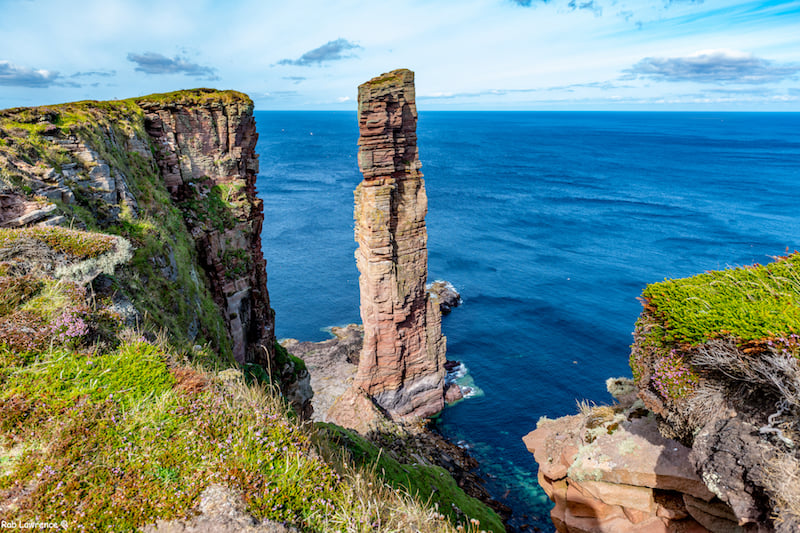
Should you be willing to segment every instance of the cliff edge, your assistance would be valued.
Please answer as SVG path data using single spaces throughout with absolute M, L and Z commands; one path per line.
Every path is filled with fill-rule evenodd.
M 797 445 L 800 434 L 800 344 L 797 332 L 800 328 L 800 254 L 795 253 L 767 265 L 755 265 L 652 284 L 645 289 L 641 298 L 644 309 L 636 325 L 630 361 L 633 374 L 626 401 L 614 406 L 587 408 L 583 416 L 543 422 L 524 439 L 540 466 L 540 482 L 556 505 L 551 514 L 559 531 L 604 531 L 613 522 L 618 531 L 780 531 L 796 531 L 800 525 L 800 456 Z M 665 484 L 665 468 L 674 464 L 681 472 L 681 486 Z M 634 460 L 642 472 L 631 477 L 627 460 Z M 631 440 L 631 434 L 648 436 L 647 443 Z
M 246 95 L 232 91 L 198 89 L 110 102 L 82 102 L 43 107 L 11 109 L 0 112 L 0 227 L 58 225 L 118 233 L 131 241 L 135 250 L 132 262 L 120 272 L 111 291 L 121 307 L 130 310 L 128 320 L 154 332 L 163 329 L 186 346 L 211 343 L 227 358 L 266 365 L 274 354 L 273 315 L 269 305 L 260 233 L 264 210 L 254 191 L 258 165 L 253 103 Z
M 308 372 L 303 362 L 275 343 L 259 234 L 264 215 L 254 187 L 258 164 L 251 100 L 240 92 L 199 89 L 109 102 L 84 102 L 0 111 L 0 515 L 9 527 L 45 527 L 89 531 L 351 531 L 363 529 L 452 533 L 485 529 L 504 531 L 499 517 L 458 487 L 463 483 L 426 456 L 430 447 L 409 434 L 409 444 L 395 451 L 400 433 L 389 435 L 379 446 L 343 428 L 310 425 L 300 417 L 310 415 Z M 443 447 L 442 456 L 458 451 Z

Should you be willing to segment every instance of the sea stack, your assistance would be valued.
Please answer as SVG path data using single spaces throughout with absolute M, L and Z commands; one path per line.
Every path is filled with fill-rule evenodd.
M 355 254 L 360 275 L 360 311 L 364 328 L 364 341 L 354 385 L 368 395 L 395 420 L 434 415 L 444 407 L 445 339 L 441 332 L 441 315 L 438 304 L 426 293 L 427 269 L 427 234 L 425 222 L 427 199 L 418 156 L 416 129 L 417 117 L 413 71 L 399 69 L 379 76 L 359 86 L 358 94 L 359 146 L 358 163 L 364 178 L 355 191 L 355 239 L 359 245 Z

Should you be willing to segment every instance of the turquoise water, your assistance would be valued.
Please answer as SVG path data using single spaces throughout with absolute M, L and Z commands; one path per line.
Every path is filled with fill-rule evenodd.
M 478 458 L 492 494 L 515 509 L 514 525 L 531 524 L 548 531 L 549 502 L 536 484 L 536 465 L 520 440 L 543 415 L 555 417 L 576 412 L 576 399 L 610 402 L 604 383 L 607 377 L 631 375 L 627 364 L 631 333 L 641 307 L 636 298 L 647 283 L 735 265 L 763 262 L 800 246 L 800 213 L 796 207 L 800 180 L 800 114 L 521 112 L 421 112 L 418 127 L 419 149 L 427 186 L 430 279 L 448 279 L 461 293 L 465 303 L 442 321 L 448 341 L 448 358 L 462 360 L 481 393 L 444 411 L 438 426 L 452 440 L 465 442 Z M 358 133 L 355 112 L 257 112 L 261 169 L 257 186 L 264 203 L 263 244 L 277 336 L 319 341 L 328 337 L 323 328 L 359 321 L 358 274 L 353 256 L 352 191 L 361 179 L 356 162 Z

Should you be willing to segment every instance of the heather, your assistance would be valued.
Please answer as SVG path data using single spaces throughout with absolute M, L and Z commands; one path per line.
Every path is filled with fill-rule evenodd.
M 233 369 L 210 373 L 186 363 L 180 354 L 161 341 L 149 342 L 133 332 L 123 331 L 120 336 L 129 338 L 112 351 L 85 346 L 81 349 L 49 348 L 21 358 L 1 340 L 0 447 L 3 468 L 0 487 L 5 513 L 20 520 L 64 519 L 80 531 L 133 530 L 155 520 L 180 518 L 190 513 L 203 490 L 217 482 L 242 493 L 249 513 L 256 517 L 294 525 L 308 531 L 405 531 L 410 527 L 424 531 L 456 531 L 431 504 L 420 504 L 425 494 L 389 488 L 375 472 L 375 460 L 359 462 L 361 468 L 334 450 L 329 439 L 309 425 L 300 422 L 273 387 L 246 383 L 241 372 Z M 462 529 L 478 531 L 478 523 L 461 514 Z M 315 451 L 320 442 L 325 453 Z
M 745 479 L 752 487 L 746 491 L 761 499 L 760 508 L 772 508 L 779 531 L 794 531 L 800 523 L 800 488 L 786 480 L 795 479 L 800 439 L 800 287 L 800 255 L 796 252 L 766 265 L 754 265 L 704 273 L 696 276 L 650 284 L 641 295 L 644 310 L 637 322 L 630 359 L 631 367 L 643 401 L 662 419 L 661 432 L 694 447 L 695 460 L 710 487 L 728 487 L 731 479 Z M 733 463 L 726 465 L 716 459 L 712 442 L 715 435 L 724 441 L 748 443 Z M 739 513 L 755 513 L 740 501 L 742 490 L 729 497 L 729 488 L 717 489 L 728 500 L 736 504 Z
M 282 351 L 262 365 L 237 363 L 233 356 L 234 327 L 225 320 L 248 322 L 247 304 L 232 310 L 230 296 L 265 294 L 262 254 L 246 237 L 261 226 L 260 205 L 242 181 L 206 187 L 209 194 L 193 194 L 195 184 L 205 187 L 206 177 L 189 184 L 184 201 L 173 197 L 159 163 L 164 143 L 151 142 L 142 106 L 206 106 L 198 112 L 206 121 L 219 104 L 246 111 L 251 102 L 239 93 L 203 89 L 117 102 L 87 102 L 0 112 L 0 190 L 3 202 L 0 223 L 18 226 L 38 221 L 43 225 L 0 230 L 0 514 L 4 520 L 62 522 L 77 531 L 134 531 L 160 520 L 191 520 L 201 510 L 200 497 L 213 487 L 222 487 L 241 498 L 249 517 L 291 525 L 302 531 L 478 531 L 478 524 L 465 514 L 449 519 L 427 500 L 427 493 L 392 487 L 374 467 L 374 461 L 356 463 L 312 425 L 300 419 L 284 395 L 285 387 L 269 370 L 290 382 L 306 371 L 302 362 Z M 257 165 L 226 145 L 221 156 L 208 171 L 241 169 L 256 173 Z M 199 165 L 211 160 L 206 146 L 192 145 L 191 155 Z M 271 320 L 272 312 L 265 298 L 249 302 Z M 465 497 L 451 482 L 453 497 Z M 261 352 L 257 339 L 245 339 Z M 197 124 L 197 135 L 209 133 Z
M 23 521 L 64 520 L 81 531 L 134 530 L 160 519 L 179 519 L 191 514 L 205 488 L 218 483 L 242 494 L 248 513 L 259 519 L 273 520 L 311 531 L 453 531 L 456 525 L 477 531 L 480 524 L 463 512 L 445 518 L 416 486 L 384 484 L 385 472 L 374 472 L 381 454 L 356 462 L 338 452 L 330 437 L 298 419 L 267 375 L 248 366 L 248 377 L 210 347 L 197 345 L 188 351 L 173 343 L 165 332 L 158 334 L 126 326 L 111 297 L 96 293 L 91 285 L 55 278 L 42 272 L 12 276 L 14 270 L 32 265 L 24 254 L 15 261 L 0 264 L 0 492 L 0 509 L 4 515 Z M 448 493 L 438 496 L 437 502 L 469 501 L 449 477 Z M 443 473 L 403 466 L 410 475 L 435 480 Z M 199 361 L 211 362 L 219 370 L 203 369 Z

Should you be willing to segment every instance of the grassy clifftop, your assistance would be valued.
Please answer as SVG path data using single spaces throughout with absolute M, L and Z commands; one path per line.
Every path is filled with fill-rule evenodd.
M 660 416 L 662 433 L 693 446 L 692 461 L 710 489 L 731 507 L 741 523 L 757 523 L 785 531 L 795 531 L 800 525 L 800 454 L 797 445 L 800 441 L 800 266 L 800 256 L 797 252 L 770 263 L 704 273 L 690 278 L 655 283 L 646 288 L 641 299 L 645 309 L 637 323 L 630 361 L 633 375 L 646 406 Z
M 652 284 L 645 289 L 642 296 L 647 307 L 664 327 L 664 341 L 688 344 L 698 344 L 719 336 L 730 336 L 743 341 L 751 341 L 800 332 L 800 254 L 795 253 L 773 263 L 705 273 L 689 278 Z
M 202 510 L 201 499 L 213 486 L 224 486 L 241 499 L 249 520 L 287 523 L 305 531 L 479 531 L 500 522 L 483 525 L 469 519 L 482 509 L 463 494 L 444 471 L 429 469 L 415 477 L 432 480 L 431 484 L 408 485 L 415 466 L 398 464 L 386 474 L 386 459 L 371 446 L 369 458 L 352 456 L 330 432 L 300 421 L 259 365 L 238 365 L 231 356 L 231 338 L 197 251 L 191 227 L 214 232 L 213 225 L 189 225 L 205 209 L 241 211 L 241 199 L 204 205 L 209 192 L 199 188 L 189 216 L 170 194 L 146 129 L 143 103 L 177 103 L 181 105 L 253 104 L 241 93 L 200 89 L 112 102 L 87 102 L 0 111 L 0 514 L 6 520 L 65 523 L 71 531 L 135 531 L 159 520 L 188 522 Z M 431 489 L 446 486 L 447 496 L 438 495 L 442 513 L 427 500 Z M 228 224 L 220 231 L 236 254 L 237 234 Z M 454 514 L 449 504 L 457 503 L 464 511 Z M 394 473 L 402 473 L 406 482 L 396 482 Z M 302 363 L 289 360 L 300 373 Z

